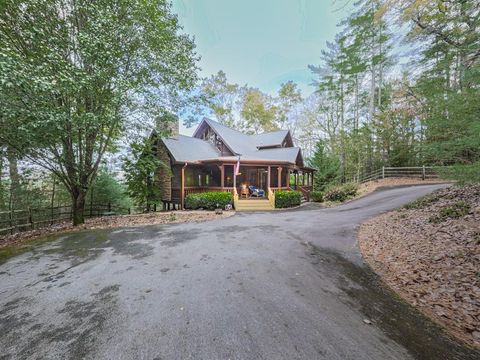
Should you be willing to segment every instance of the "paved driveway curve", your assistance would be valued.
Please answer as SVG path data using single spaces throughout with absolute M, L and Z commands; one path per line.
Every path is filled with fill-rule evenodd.
M 292 211 L 240 214 L 230 218 L 211 222 L 105 230 L 87 231 L 60 236 L 55 240 L 37 246 L 34 251 L 17 256 L 0 266 L 0 359 L 297 359 L 475 359 L 480 354 L 462 347 L 379 284 L 377 279 L 362 263 L 355 240 L 356 229 L 361 222 L 384 211 L 393 209 L 441 186 L 435 185 L 382 190 L 348 204 L 330 209 L 303 208 Z

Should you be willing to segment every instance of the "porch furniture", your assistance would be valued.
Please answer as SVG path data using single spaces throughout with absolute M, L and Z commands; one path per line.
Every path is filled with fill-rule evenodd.
M 262 189 L 256 188 L 256 187 L 252 185 L 248 187 L 251 193 L 251 196 L 260 197 L 264 197 L 265 195 L 265 191 Z
M 240 198 L 244 197 L 247 198 L 248 198 L 249 194 L 249 189 L 245 186 L 246 187 L 242 187 L 240 191 Z

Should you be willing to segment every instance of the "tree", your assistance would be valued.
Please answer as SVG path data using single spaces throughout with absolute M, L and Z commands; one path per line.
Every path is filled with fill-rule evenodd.
M 160 201 L 161 194 L 160 189 L 155 180 L 156 173 L 161 165 L 165 171 L 170 171 L 168 164 L 162 164 L 156 155 L 155 148 L 150 140 L 146 139 L 144 142 L 131 144 L 132 154 L 132 158 L 124 158 L 123 170 L 125 174 L 125 180 L 128 194 L 134 201 L 137 205 L 146 207 L 146 211 L 150 211 L 152 205 Z
M 290 130 L 292 137 L 296 139 L 296 132 L 298 125 L 298 110 L 297 108 L 302 101 L 302 97 L 301 92 L 298 88 L 297 84 L 292 81 L 288 81 L 288 82 L 281 84 L 276 101 L 277 101 L 278 115 L 278 125 L 280 129 L 286 129 Z
M 480 111 L 480 104 L 478 100 L 480 96 L 480 23 L 478 1 L 466 0 L 452 2 L 440 1 L 422 1 L 420 5 L 404 0 L 395 5 L 400 9 L 401 19 L 410 25 L 409 40 L 416 41 L 419 50 L 413 66 L 422 71 L 411 90 L 411 97 L 416 100 L 419 115 L 425 128 L 424 150 L 426 158 L 429 162 L 442 164 L 465 163 L 473 163 L 480 160 L 480 121 L 478 115 Z
M 317 169 L 314 176 L 315 188 L 320 191 L 323 191 L 331 184 L 338 182 L 340 178 L 340 163 L 339 159 L 332 155 L 328 153 L 325 146 L 325 142 L 323 140 L 319 140 L 316 145 L 314 154 L 308 161 L 309 166 Z
M 126 192 L 126 187 L 117 180 L 114 175 L 105 168 L 101 168 L 99 172 L 91 186 L 87 195 L 87 198 L 91 204 L 97 204 L 104 205 L 109 204 L 123 208 L 129 208 L 131 205 L 131 200 Z
M 203 103 L 209 109 L 216 120 L 225 125 L 231 127 L 235 127 L 235 111 L 241 97 L 243 89 L 237 84 L 232 84 L 228 83 L 226 75 L 222 70 L 208 78 L 203 80 L 201 87 L 201 91 L 203 99 Z
M 178 18 L 171 13 L 171 5 L 165 0 L 122 0 L 114 2 L 107 0 L 6 0 L 0 4 L 0 140 L 12 147 L 23 157 L 53 172 L 69 191 L 72 201 L 74 225 L 83 223 L 86 193 L 94 180 L 104 154 L 111 149 L 124 128 L 131 112 L 148 114 L 159 109 L 171 109 L 175 104 L 174 100 L 181 91 L 191 88 L 196 78 L 194 43 L 188 36 L 179 34 Z
M 244 94 L 241 112 L 241 116 L 245 119 L 247 129 L 256 134 L 266 131 L 270 131 L 279 130 L 275 122 L 277 114 L 277 109 L 272 100 L 269 96 L 263 93 L 259 89 L 250 88 Z

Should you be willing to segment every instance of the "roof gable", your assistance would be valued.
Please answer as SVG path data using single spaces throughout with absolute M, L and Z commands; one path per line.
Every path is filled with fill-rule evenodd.
M 204 118 L 195 131 L 192 137 L 201 138 L 207 127 L 210 127 L 223 141 L 228 148 L 236 155 L 246 155 L 263 148 L 270 148 L 293 147 L 293 144 L 289 130 L 280 130 L 272 132 L 250 135 L 245 134 L 237 130 L 228 127 L 210 119 Z
M 264 161 L 270 163 L 287 163 L 299 166 L 303 166 L 303 159 L 300 148 L 294 147 L 289 130 L 283 130 L 253 135 L 248 135 L 207 118 L 204 118 L 195 131 L 192 137 L 180 135 L 175 138 L 161 139 L 167 148 L 175 162 L 181 162 L 224 161 L 237 161 L 239 155 L 241 161 Z M 221 139 L 221 142 L 232 152 L 226 155 L 219 150 L 212 142 L 204 139 L 208 129 L 210 129 L 216 134 L 215 139 Z

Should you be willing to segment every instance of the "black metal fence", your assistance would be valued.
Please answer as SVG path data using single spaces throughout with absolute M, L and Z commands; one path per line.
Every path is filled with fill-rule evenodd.
M 72 220 L 72 210 L 71 206 L 57 206 L 55 207 L 33 208 L 0 212 L 0 236 L 25 231 L 46 227 Z M 84 214 L 87 218 L 103 216 L 130 214 L 132 209 L 115 206 L 111 204 L 87 204 Z

